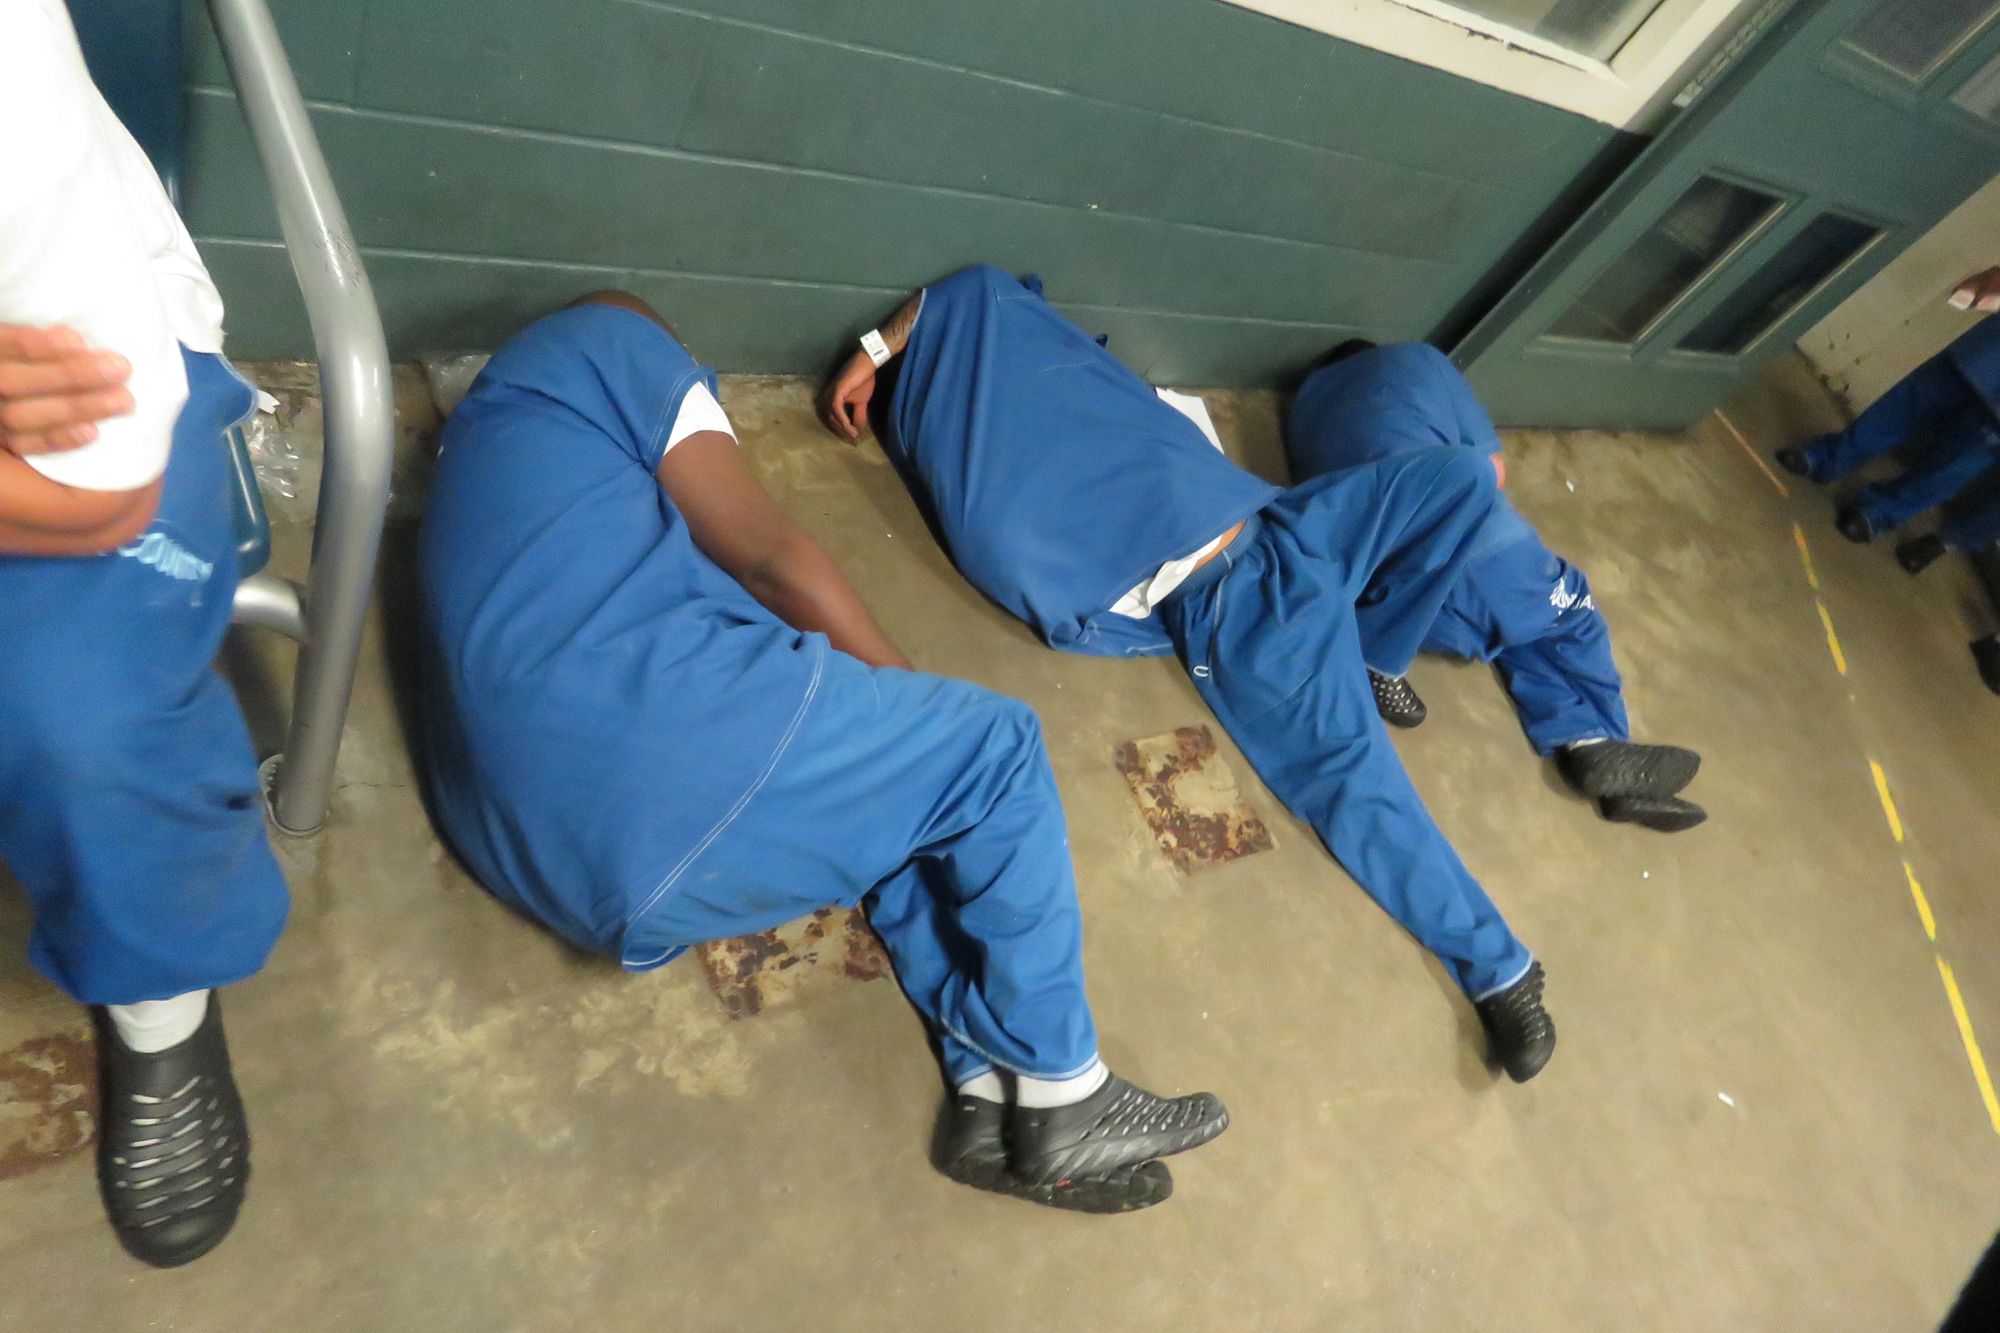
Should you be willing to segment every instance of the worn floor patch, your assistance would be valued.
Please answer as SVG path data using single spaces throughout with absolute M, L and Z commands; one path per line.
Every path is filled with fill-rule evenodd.
M 1167 856 L 1184 875 L 1275 847 L 1270 830 L 1242 798 L 1234 773 L 1218 753 L 1213 734 L 1204 724 L 1122 743 L 1114 753 L 1114 761 L 1130 787 L 1144 817 Z
M 94 1046 L 82 1035 L 60 1035 L 29 1040 L 0 1053 L 0 1181 L 50 1165 L 90 1145 L 94 1141 L 97 1074 Z
M 858 910 L 827 907 L 777 929 L 700 945 L 697 951 L 713 991 L 731 1018 L 749 1017 L 826 984 L 841 980 L 867 981 L 889 975 L 891 968 L 881 943 Z

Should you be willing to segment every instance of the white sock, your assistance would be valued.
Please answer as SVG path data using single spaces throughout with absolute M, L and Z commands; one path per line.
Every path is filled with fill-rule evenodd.
M 957 1091 L 960 1096 L 968 1096 L 995 1103 L 1004 1103 L 1006 1098 L 1004 1085 L 997 1070 L 989 1069 L 958 1085 Z
M 163 1000 L 106 1006 L 122 1042 L 133 1051 L 141 1053 L 157 1053 L 183 1042 L 194 1034 L 205 1018 L 210 990 L 202 989 Z
M 1581 739 L 1570 743 L 1562 748 L 1568 750 L 1574 750 L 1605 743 L 1610 739 L 1600 736 Z
M 1084 1100 L 1103 1086 L 1109 1076 L 1109 1071 L 1100 1059 L 1093 1059 L 1089 1067 L 1082 1072 L 1069 1078 L 1051 1080 L 1016 1075 L 1016 1102 L 1020 1107 L 1047 1108 L 1071 1105 Z

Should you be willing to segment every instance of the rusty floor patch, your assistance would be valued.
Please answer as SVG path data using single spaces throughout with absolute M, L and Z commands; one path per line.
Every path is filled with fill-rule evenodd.
M 700 945 L 697 950 L 713 992 L 732 1019 L 749 1017 L 832 982 L 844 980 L 867 981 L 890 975 L 891 968 L 881 943 L 859 910 L 827 907 L 777 929 Z
M 1270 830 L 1242 798 L 1234 772 L 1218 753 L 1213 734 L 1204 724 L 1122 743 L 1114 753 L 1114 762 L 1125 778 L 1144 817 L 1166 855 L 1181 873 L 1189 874 L 1275 847 Z
M 82 1035 L 60 1035 L 29 1040 L 0 1053 L 0 1180 L 11 1179 L 54 1163 L 89 1146 L 94 1140 L 97 1075 L 94 1045 Z

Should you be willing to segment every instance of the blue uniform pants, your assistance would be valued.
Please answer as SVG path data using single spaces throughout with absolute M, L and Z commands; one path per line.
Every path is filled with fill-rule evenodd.
M 256 763 L 236 700 L 211 665 L 228 626 L 237 576 L 224 430 L 252 408 L 251 390 L 216 356 L 186 355 L 191 397 L 179 420 L 157 517 L 140 539 L 112 554 L 85 558 L 0 558 L 0 857 L 27 891 L 34 917 L 30 959 L 53 981 L 82 1002 L 112 1004 L 157 999 L 240 980 L 262 966 L 283 925 L 288 895 L 266 838 Z
M 1376 710 L 1364 665 L 1397 675 L 1407 669 L 1458 574 L 1467 544 L 1498 497 L 1488 460 L 1472 451 L 1436 448 L 1322 476 L 1286 492 L 1171 597 L 1160 613 L 1197 688 L 1271 790 L 1314 829 L 1344 868 L 1392 917 L 1441 960 L 1470 998 L 1481 1000 L 1524 975 L 1532 958 L 1432 820 L 1405 772 Z
M 960 681 L 868 666 L 830 651 L 809 704 L 769 772 L 732 818 L 638 914 L 627 935 L 628 966 L 663 960 L 691 944 L 772 928 L 831 902 L 864 906 L 893 961 L 899 982 L 938 1040 L 946 1072 L 955 1084 L 995 1066 L 1037 1077 L 1062 1078 L 1088 1067 L 1097 1054 L 1096 1033 L 1084 991 L 1080 915 L 1063 813 L 1035 714 L 1026 705 Z
M 1608 630 L 1582 571 L 1553 553 L 1532 535 L 1470 560 L 1425 639 L 1424 650 L 1492 663 L 1500 674 L 1528 738 L 1539 754 L 1547 755 L 1582 739 L 1628 740 L 1630 732 Z
M 1863 488 L 1852 502 L 1877 532 L 1895 529 L 1925 511 L 1951 499 L 2000 460 L 2000 431 L 1989 408 L 1948 354 L 1942 354 L 1912 372 L 1861 414 L 1847 430 L 1818 438 L 1804 449 L 1811 479 L 1821 482 L 1836 482 L 1861 465 L 1925 434 L 1929 437 L 1924 456 L 1898 478 Z M 1976 521 L 1967 527 L 1948 523 L 1939 535 L 1957 549 L 1969 549 L 1990 525 Z

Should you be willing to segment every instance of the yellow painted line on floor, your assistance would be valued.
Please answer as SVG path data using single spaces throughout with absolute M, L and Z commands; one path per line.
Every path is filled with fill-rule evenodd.
M 1935 918 L 1927 898 L 1910 862 L 1906 859 L 1903 864 L 1908 884 L 1922 924 L 1929 940 L 1936 942 L 1937 932 Z
M 1795 522 L 1792 527 L 1796 543 L 1801 557 L 1809 587 L 1816 591 L 1820 589 L 1807 538 L 1802 528 Z
M 1828 645 L 1837 672 L 1844 677 L 1848 672 L 1847 662 L 1839 641 L 1828 609 L 1823 600 L 1816 598 L 1815 604 L 1823 624 Z
M 1995 1088 L 1979 1047 L 1971 1021 L 1950 964 L 1939 954 L 1936 963 L 1951 1005 L 1974 1077 L 1995 1132 L 2000 1135 L 2000 1096 L 1996 1096 Z
M 1904 827 L 1890 791 L 1885 772 L 1878 761 L 1869 761 L 1874 782 L 1888 823 L 1894 839 L 1900 846 L 1905 840 Z
M 1789 496 L 1789 487 L 1771 468 L 1724 413 L 1718 407 L 1714 414 L 1732 437 L 1782 496 Z

